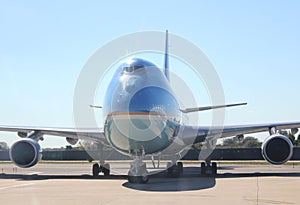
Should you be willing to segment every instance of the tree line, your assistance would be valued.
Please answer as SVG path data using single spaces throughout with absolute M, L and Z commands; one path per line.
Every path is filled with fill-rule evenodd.
M 222 148 L 257 148 L 261 147 L 262 143 L 257 138 L 250 136 L 245 137 L 242 135 L 238 135 L 238 136 L 230 138 L 224 139 L 222 143 L 219 145 L 217 145 L 217 147 Z M 292 134 L 291 131 L 287 130 L 280 130 L 279 133 L 288 137 L 291 141 L 294 146 L 300 146 L 300 141 L 299 137 L 300 133 L 296 138 L 295 134 Z

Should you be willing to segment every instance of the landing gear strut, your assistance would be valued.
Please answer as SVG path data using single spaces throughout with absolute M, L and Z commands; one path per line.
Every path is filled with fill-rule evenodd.
M 202 162 L 201 165 L 201 175 L 216 175 L 217 173 L 217 164 L 216 162 L 210 163 L 210 161 L 206 161 L 208 162 Z
M 104 175 L 105 176 L 109 176 L 110 174 L 110 165 L 108 163 L 104 163 L 102 164 L 101 162 L 100 166 L 98 163 L 94 163 L 92 169 L 93 177 L 97 177 L 99 174 L 100 173 L 102 172 Z
M 147 183 L 149 179 L 148 176 L 148 172 L 146 168 L 146 163 L 143 162 L 141 156 L 135 156 L 133 161 L 130 165 L 130 169 L 128 173 L 128 179 L 129 183 L 142 184 Z

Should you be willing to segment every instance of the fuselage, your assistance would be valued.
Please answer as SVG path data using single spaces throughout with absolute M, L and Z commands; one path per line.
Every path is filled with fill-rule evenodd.
M 170 86 L 169 82 L 161 70 L 151 62 L 142 59 L 134 58 L 125 63 L 121 64 L 116 71 L 109 85 L 105 96 L 104 109 L 103 113 L 105 121 L 104 126 L 104 130 L 107 140 L 115 149 L 124 154 L 137 155 L 144 155 L 160 152 L 168 147 L 174 140 L 177 134 L 180 121 L 180 117 L 179 104 Z

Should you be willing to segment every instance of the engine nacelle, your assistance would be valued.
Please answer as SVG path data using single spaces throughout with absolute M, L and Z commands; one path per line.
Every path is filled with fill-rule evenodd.
M 31 167 L 35 165 L 39 162 L 42 157 L 42 150 L 38 142 L 34 140 L 29 138 L 25 138 L 20 140 L 16 142 L 11 146 L 10 153 L 10 159 L 18 166 L 22 168 L 27 168 Z
M 78 139 L 77 139 L 66 137 L 66 141 L 70 144 L 72 145 L 76 145 L 76 144 L 78 141 Z
M 277 165 L 283 164 L 289 160 L 292 157 L 293 153 L 293 145 L 290 139 L 287 137 L 283 135 L 279 134 L 275 134 L 270 136 L 263 142 L 262 147 L 262 154 L 265 159 L 266 160 L 270 163 Z

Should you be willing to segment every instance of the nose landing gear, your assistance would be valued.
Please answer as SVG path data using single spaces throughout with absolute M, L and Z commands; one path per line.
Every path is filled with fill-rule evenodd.
M 149 179 L 148 174 L 147 168 L 146 167 L 146 163 L 145 163 L 142 161 L 143 157 L 141 156 L 135 156 L 133 161 L 130 165 L 130 169 L 128 173 L 128 182 L 131 183 L 138 184 L 142 184 L 147 183 Z
M 182 162 L 178 162 L 175 164 L 170 163 L 172 162 L 168 162 L 167 165 L 167 170 L 168 174 L 173 174 L 178 175 L 182 173 L 183 171 L 183 164 Z

